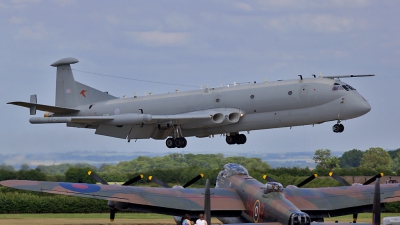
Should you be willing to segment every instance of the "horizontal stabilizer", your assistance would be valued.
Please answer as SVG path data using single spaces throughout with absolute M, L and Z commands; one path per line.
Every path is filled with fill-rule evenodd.
M 69 114 L 79 112 L 79 110 L 75 109 L 52 106 L 39 104 L 27 102 L 23 102 L 17 101 L 19 102 L 10 102 L 6 104 L 10 104 L 24 107 L 29 108 L 31 109 L 36 107 L 36 109 L 41 111 L 50 112 L 57 114 Z
M 337 78 L 346 78 L 359 77 L 363 77 L 376 76 L 373 74 L 368 74 L 366 75 L 346 75 L 330 76 L 322 76 L 325 78 L 332 78 L 330 79 Z

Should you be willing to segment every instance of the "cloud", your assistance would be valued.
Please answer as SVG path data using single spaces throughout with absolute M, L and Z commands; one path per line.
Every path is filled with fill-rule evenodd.
M 254 3 L 258 5 L 252 7 L 264 11 L 272 11 L 293 10 L 291 9 L 301 10 L 308 9 L 306 10 L 319 9 L 327 9 L 332 10 L 330 9 L 357 8 L 363 8 L 368 7 L 371 3 L 371 1 L 365 0 L 356 0 L 352 1 L 344 0 L 319 1 L 315 1 L 299 0 L 295 1 L 291 0 L 267 1 L 263 0 L 259 0 Z
M 20 9 L 26 8 L 29 5 L 33 4 L 37 4 L 41 2 L 41 0 L 12 0 L 11 3 L 13 8 Z
M 235 7 L 241 10 L 246 11 L 252 11 L 253 9 L 251 6 L 245 3 L 241 2 L 238 2 L 234 4 Z
M 24 19 L 13 16 L 13 17 L 8 20 L 11 24 L 23 24 L 24 23 Z
M 106 19 L 108 23 L 113 25 L 117 25 L 121 22 L 120 21 L 116 16 L 112 15 L 111 16 L 107 16 Z
M 126 32 L 127 35 L 135 39 L 135 41 L 142 43 L 148 46 L 179 46 L 187 44 L 189 40 L 190 35 L 186 32 L 169 32 L 153 31 L 150 31 L 146 32 Z
M 278 18 L 267 20 L 266 27 L 281 30 L 287 30 L 294 29 L 299 27 L 305 29 L 323 33 L 339 33 L 350 30 L 355 29 L 361 29 L 365 27 L 365 23 L 363 21 L 354 19 L 350 17 L 338 16 L 327 14 L 305 14 L 297 16 L 290 16 Z
M 18 34 L 14 38 L 21 39 L 42 40 L 46 38 L 49 34 L 42 24 L 37 24 L 30 27 L 24 27 L 20 28 Z

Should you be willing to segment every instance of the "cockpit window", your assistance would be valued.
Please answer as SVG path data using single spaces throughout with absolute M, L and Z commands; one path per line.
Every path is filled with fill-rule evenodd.
M 262 188 L 264 192 L 264 194 L 267 194 L 271 192 L 283 192 L 283 188 L 282 184 L 281 184 L 277 182 L 269 182 L 265 184 Z
M 233 163 L 229 163 L 225 165 L 224 166 L 224 171 L 223 175 L 224 177 L 228 177 L 234 175 L 249 175 L 248 170 L 246 168 L 239 164 Z
M 347 91 L 349 91 L 349 89 L 346 85 L 342 85 L 343 88 Z
M 334 83 L 334 85 L 332 89 L 332 91 L 343 90 L 349 91 L 352 90 L 357 90 L 351 86 L 347 84 L 344 84 Z

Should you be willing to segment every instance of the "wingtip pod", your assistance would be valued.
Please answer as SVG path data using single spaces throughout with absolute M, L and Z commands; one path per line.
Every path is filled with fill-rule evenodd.
M 77 63 L 80 61 L 76 59 L 71 57 L 67 57 L 69 58 L 64 58 L 57 61 L 51 64 L 50 66 L 56 67 L 64 65 L 68 65 Z

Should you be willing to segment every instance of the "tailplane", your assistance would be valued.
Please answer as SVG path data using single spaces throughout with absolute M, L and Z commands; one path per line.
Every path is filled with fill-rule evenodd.
M 57 67 L 56 90 L 56 95 L 55 106 L 69 108 L 74 108 L 80 106 L 113 99 L 116 99 L 116 97 L 88 86 L 75 81 L 73 75 L 70 64 L 73 64 L 79 62 L 76 58 L 65 58 L 54 62 L 51 66 Z

